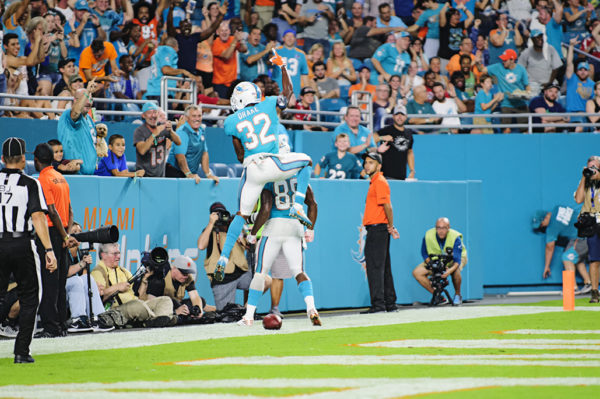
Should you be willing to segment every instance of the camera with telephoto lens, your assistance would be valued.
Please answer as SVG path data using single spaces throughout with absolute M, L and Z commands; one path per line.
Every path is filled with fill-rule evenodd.
M 585 212 L 579 215 L 577 221 L 574 226 L 578 231 L 578 237 L 584 237 L 582 238 L 592 237 L 596 235 L 598 231 L 598 225 L 597 220 L 595 215 Z
M 449 283 L 447 279 L 442 276 L 453 261 L 453 248 L 446 248 L 446 254 L 432 254 L 428 255 L 430 260 L 431 261 L 424 266 L 427 270 L 431 271 L 429 278 L 433 291 L 434 290 L 430 305 L 435 306 L 443 302 L 443 294 L 445 293 L 450 303 L 453 303 L 452 299 L 446 289 Z
M 217 211 L 218 217 L 218 218 L 215 224 L 221 226 L 228 226 L 232 220 L 231 215 L 228 211 L 219 210 Z
M 583 169 L 583 176 L 587 179 L 591 178 L 594 174 L 598 173 L 599 169 L 595 166 L 590 166 L 592 167 L 587 167 Z
M 141 263 L 148 271 L 152 271 L 153 273 L 151 277 L 161 279 L 165 277 L 170 270 L 170 266 L 168 252 L 162 247 L 156 247 L 149 252 L 146 251 L 142 253 Z
M 195 305 L 191 307 L 189 315 L 191 316 L 198 317 L 201 315 L 201 310 L 199 306 L 197 305 Z

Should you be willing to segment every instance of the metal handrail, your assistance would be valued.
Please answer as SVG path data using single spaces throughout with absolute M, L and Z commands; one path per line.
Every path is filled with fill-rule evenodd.
M 169 104 L 182 104 L 197 105 L 197 85 L 195 80 L 188 79 L 183 77 L 163 75 L 160 82 L 160 106 L 167 115 L 172 114 L 180 114 L 182 111 L 173 111 L 169 109 Z M 190 100 L 182 100 L 170 99 L 168 94 L 172 92 L 177 92 L 190 93 Z M 190 88 L 186 89 L 174 87 L 172 88 L 168 86 L 169 81 L 184 82 L 190 82 Z
M 373 131 L 374 127 L 373 108 L 373 97 L 371 92 L 361 90 L 357 90 L 352 92 L 350 99 L 350 104 L 353 106 L 358 106 L 361 112 L 361 116 L 365 118 L 365 123 L 370 131 Z M 358 98 L 359 95 L 366 95 L 366 99 L 360 101 Z M 366 105 L 367 109 L 366 111 L 362 111 L 361 105 Z

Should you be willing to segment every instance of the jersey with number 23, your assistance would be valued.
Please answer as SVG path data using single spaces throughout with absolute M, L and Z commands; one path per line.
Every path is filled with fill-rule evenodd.
M 248 106 L 227 117 L 224 125 L 225 133 L 230 136 L 236 137 L 241 141 L 244 148 L 244 159 L 253 154 L 264 153 L 276 154 L 279 152 L 278 137 L 278 128 L 279 118 L 276 111 L 277 101 L 277 96 L 269 96 L 263 101 L 255 105 Z

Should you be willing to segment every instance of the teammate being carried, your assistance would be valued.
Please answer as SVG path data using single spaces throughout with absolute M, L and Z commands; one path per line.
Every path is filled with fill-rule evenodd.
M 234 88 L 230 103 L 234 113 L 226 118 L 224 128 L 227 135 L 231 136 L 237 157 L 244 167 L 238 192 L 239 210 L 230 225 L 220 258 L 215 269 L 214 278 L 218 281 L 222 281 L 229 255 L 248 217 L 252 212 L 263 188 L 266 183 L 284 180 L 298 174 L 295 202 L 290 208 L 289 216 L 298 219 L 303 225 L 312 226 L 303 208 L 304 200 L 310 177 L 312 161 L 308 155 L 297 153 L 279 154 L 278 129 L 279 119 L 276 108 L 285 108 L 293 93 L 293 87 L 288 75 L 284 60 L 273 50 L 274 56 L 270 61 L 282 70 L 282 94 L 278 97 L 270 96 L 261 101 L 261 90 L 255 83 L 241 82 Z

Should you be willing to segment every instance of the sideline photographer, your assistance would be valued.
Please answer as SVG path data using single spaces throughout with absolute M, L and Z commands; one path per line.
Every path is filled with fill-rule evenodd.
M 204 312 L 203 312 L 205 301 L 200 296 L 195 287 L 195 282 L 194 278 L 197 272 L 196 264 L 192 259 L 186 256 L 178 255 L 170 265 L 166 262 L 168 269 L 165 275 L 159 271 L 155 272 L 152 268 L 148 268 L 140 282 L 139 286 L 135 286 L 139 299 L 144 300 L 161 296 L 167 296 L 172 300 L 175 313 L 178 317 L 178 324 L 189 324 L 198 323 Z M 185 297 L 187 291 L 189 298 Z
M 100 260 L 94 268 L 91 274 L 98 285 L 103 300 L 106 304 L 110 304 L 110 309 L 97 317 L 106 325 L 121 328 L 129 324 L 140 324 L 146 327 L 163 327 L 175 324 L 177 320 L 173 313 L 172 301 L 167 297 L 163 296 L 145 301 L 140 300 L 136 297 L 132 288 L 132 284 L 135 278 L 128 270 L 118 265 L 121 254 L 118 243 L 101 244 L 99 251 Z
M 244 243 L 238 239 L 234 246 L 225 269 L 225 278 L 221 281 L 216 281 L 213 277 L 213 273 L 225 242 L 229 225 L 232 219 L 230 214 L 222 203 L 216 202 L 210 206 L 210 211 L 209 222 L 198 239 L 198 250 L 207 250 L 204 265 L 207 276 L 211 283 L 211 288 L 213 292 L 217 312 L 224 310 L 222 309 L 229 303 L 235 303 L 236 290 L 241 289 L 247 294 L 252 278 L 252 274 L 248 267 L 248 263 L 244 251 Z
M 463 243 L 463 235 L 459 232 L 450 228 L 449 218 L 441 217 L 436 222 L 435 228 L 428 230 L 423 238 L 421 251 L 424 262 L 418 265 L 413 271 L 413 275 L 418 282 L 428 291 L 433 294 L 434 290 L 428 277 L 431 272 L 426 266 L 431 262 L 430 255 L 444 255 L 450 248 L 452 251 L 453 261 L 451 265 L 441 276 L 444 279 L 451 275 L 453 285 L 455 290 L 454 305 L 462 305 L 461 286 L 462 279 L 461 272 L 467 263 L 467 251 Z
M 583 175 L 575 193 L 575 200 L 578 204 L 583 203 L 577 222 L 575 226 L 578 230 L 578 237 L 587 237 L 588 251 L 588 257 L 590 264 L 590 277 L 592 286 L 590 303 L 600 303 L 600 298 L 598 287 L 599 282 L 600 252 L 600 238 L 598 229 L 598 225 L 600 221 L 600 157 L 596 156 L 591 156 L 588 161 L 582 172 Z

